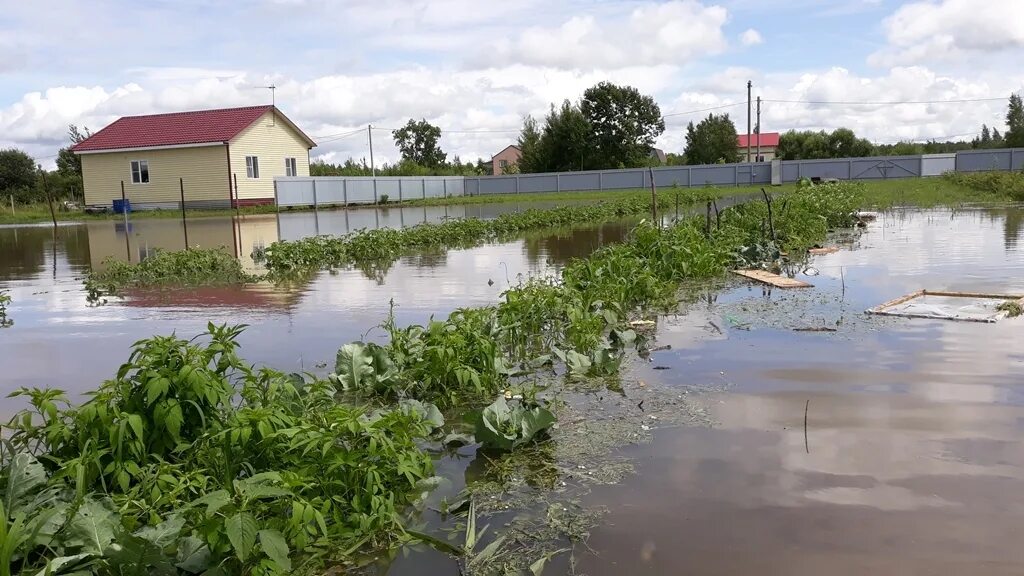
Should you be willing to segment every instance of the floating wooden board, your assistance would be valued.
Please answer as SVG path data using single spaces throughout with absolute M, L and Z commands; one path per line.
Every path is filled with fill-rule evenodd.
M 813 287 L 811 284 L 798 280 L 782 276 L 762 270 L 733 270 L 735 274 L 780 288 L 800 288 Z
M 1009 311 L 1001 311 L 985 317 L 964 317 L 940 316 L 929 314 L 923 314 L 890 309 L 920 297 L 929 296 L 975 299 L 990 299 L 1006 301 L 1016 301 L 1019 305 L 1024 306 L 1024 296 L 1018 295 L 981 293 L 919 290 L 876 306 L 867 310 L 867 314 L 897 316 L 911 318 L 942 319 L 962 321 L 993 323 L 1009 316 Z
M 808 253 L 812 255 L 820 255 L 834 253 L 839 251 L 839 247 L 835 246 L 829 246 L 831 247 L 815 248 L 808 249 Z

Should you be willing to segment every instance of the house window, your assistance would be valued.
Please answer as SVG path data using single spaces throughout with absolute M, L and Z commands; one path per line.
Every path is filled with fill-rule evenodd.
M 248 178 L 257 179 L 259 178 L 259 170 L 258 157 L 254 156 L 246 156 L 246 169 Z
M 297 176 L 296 159 L 294 158 L 285 158 L 286 172 L 286 176 L 292 177 Z
M 499 159 L 499 164 L 500 168 L 504 169 L 508 167 L 509 163 L 510 162 L 506 159 L 501 159 L 500 161 Z
M 150 178 L 148 165 L 148 161 L 144 160 L 136 160 L 130 162 L 131 178 L 133 184 L 144 184 L 150 182 Z

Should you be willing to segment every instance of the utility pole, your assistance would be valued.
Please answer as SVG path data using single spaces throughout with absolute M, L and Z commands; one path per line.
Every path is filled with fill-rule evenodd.
M 746 153 L 747 159 L 745 160 L 749 163 L 751 159 L 751 101 L 752 81 L 748 80 L 747 87 L 748 105 L 747 108 L 747 148 Z
M 375 178 L 376 175 L 375 170 L 373 151 L 372 134 L 372 124 L 369 124 L 367 130 L 368 133 L 369 149 L 372 176 Z
M 761 98 L 759 95 L 756 100 L 756 122 L 755 126 L 756 140 L 756 152 L 755 159 L 759 161 L 761 154 L 760 140 L 761 128 Z
M 372 124 L 368 124 L 368 137 L 370 153 L 371 167 L 371 171 L 373 179 L 372 183 L 373 187 L 374 200 L 374 204 L 378 203 L 378 198 L 376 176 L 373 153 L 372 134 Z

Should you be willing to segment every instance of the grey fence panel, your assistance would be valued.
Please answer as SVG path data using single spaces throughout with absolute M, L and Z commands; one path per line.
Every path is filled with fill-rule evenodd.
M 1017 170 L 1024 169 L 1024 148 L 1017 148 L 1013 149 L 1002 149 L 967 151 L 958 152 L 956 156 L 956 171 L 961 172 L 991 171 L 1002 170 Z
M 738 165 L 716 165 L 712 166 L 695 166 L 691 168 L 690 177 L 690 185 L 699 187 L 706 185 L 726 185 L 731 186 L 736 185 L 736 178 Z
M 523 175 L 519 177 L 519 187 L 518 192 L 522 193 L 541 192 L 552 192 L 560 190 L 560 184 L 559 180 L 561 176 L 556 174 L 532 174 L 530 175 Z
M 633 170 L 620 170 L 618 171 L 607 171 L 602 174 L 603 189 L 624 189 L 643 188 L 646 180 L 643 176 L 643 173 Z
M 949 153 L 947 154 L 931 154 L 922 156 L 921 171 L 921 176 L 939 176 L 946 172 L 956 170 L 956 153 Z
M 496 176 L 498 177 L 480 178 L 477 179 L 477 193 L 482 195 L 497 194 L 513 194 L 517 192 L 517 176 Z
M 600 190 L 602 186 L 601 177 L 600 173 L 594 172 L 580 172 L 576 173 L 565 174 L 560 177 L 559 188 L 562 191 L 581 191 Z
M 655 182 L 657 186 L 670 186 L 674 185 L 682 187 L 686 187 L 690 186 L 690 169 L 686 167 L 673 167 L 669 168 L 655 168 Z
M 316 188 L 316 201 L 318 205 L 340 205 L 346 203 L 346 189 L 344 179 L 318 179 L 314 181 Z
M 275 179 L 278 201 L 278 205 L 286 206 L 312 205 L 314 200 L 312 180 L 285 180 Z

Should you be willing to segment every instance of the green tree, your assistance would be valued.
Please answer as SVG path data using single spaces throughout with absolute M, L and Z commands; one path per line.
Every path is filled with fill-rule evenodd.
M 701 164 L 710 164 L 724 162 L 729 163 L 736 162 L 739 158 L 737 143 L 737 135 L 735 125 L 728 114 L 716 115 L 710 113 L 707 118 L 703 119 L 695 126 L 692 121 L 687 125 L 686 134 L 686 147 L 684 153 L 686 164 L 694 165 Z
M 530 166 L 532 172 L 569 171 L 595 167 L 593 157 L 595 152 L 591 126 L 578 107 L 565 100 L 559 109 L 553 105 L 545 120 L 538 146 L 538 164 Z
M 1004 142 L 1007 147 L 1024 147 L 1024 104 L 1020 95 L 1014 94 L 1010 96 L 1006 119 L 1007 129 L 1004 135 Z
M 424 119 L 417 121 L 410 119 L 405 126 L 393 131 L 393 138 L 404 159 L 428 168 L 435 169 L 445 164 L 447 155 L 441 150 L 438 144 L 441 134 L 441 129 L 429 123 Z
M 82 174 L 81 160 L 79 156 L 70 151 L 71 145 L 60 149 L 56 160 L 57 170 L 63 177 L 74 175 L 81 178 Z M 68 131 L 68 136 L 72 146 L 81 142 L 91 136 L 91 133 L 87 127 L 81 132 L 76 125 L 70 124 Z
M 523 173 L 540 172 L 545 164 L 544 158 L 541 157 L 541 143 L 542 133 L 538 126 L 537 122 L 532 116 L 528 115 L 523 119 L 523 125 L 518 139 L 517 144 L 521 152 L 521 157 L 518 163 L 519 170 Z
M 18 202 L 28 202 L 35 198 L 36 185 L 38 176 L 34 159 L 23 151 L 11 148 L 13 149 L 0 150 L 0 192 L 4 195 L 13 195 Z
M 648 165 L 650 152 L 657 137 L 665 131 L 665 125 L 659 107 L 651 96 L 641 94 L 635 87 L 621 86 L 606 82 L 601 82 L 585 91 L 579 107 L 580 111 L 591 127 L 596 150 L 593 156 L 594 165 L 586 167 L 596 168 L 638 167 Z
M 873 150 L 873 146 L 867 139 L 859 139 L 852 130 L 845 128 L 839 128 L 826 136 L 829 158 L 845 158 L 870 156 Z

